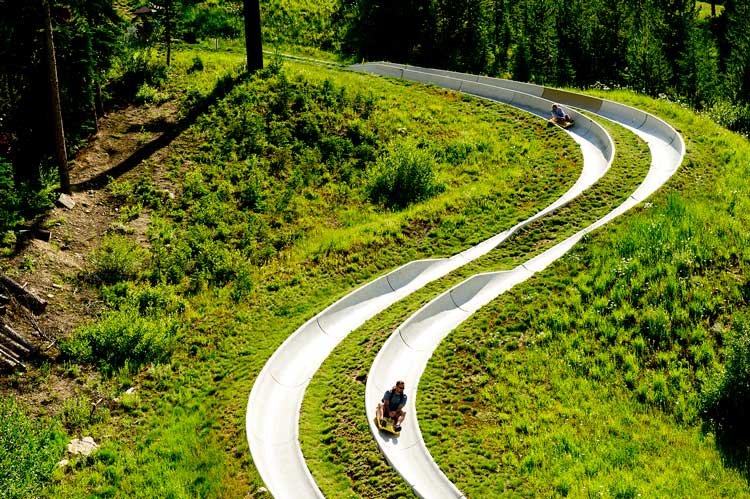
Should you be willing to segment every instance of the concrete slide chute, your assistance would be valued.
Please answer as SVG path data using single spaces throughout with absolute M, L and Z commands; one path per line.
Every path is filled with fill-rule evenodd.
M 473 276 L 429 302 L 399 327 L 388 339 L 371 366 L 365 392 L 365 405 L 373 413 L 384 392 L 398 379 L 405 381 L 409 401 L 400 439 L 389 438 L 379 431 L 373 420 L 368 418 L 371 431 L 388 461 L 412 488 L 416 495 L 423 498 L 463 497 L 458 489 L 436 465 L 422 439 L 416 410 L 417 388 L 422 374 L 433 351 L 447 335 L 474 312 L 507 290 L 542 270 L 569 251 L 583 236 L 622 214 L 651 195 L 677 170 L 684 156 L 685 148 L 681 136 L 667 123 L 649 114 L 630 107 L 587 96 L 521 83 L 430 69 L 391 65 L 384 63 L 358 65 L 359 70 L 370 72 L 400 72 L 403 78 L 439 85 L 445 78 L 466 79 L 463 89 L 477 89 L 467 83 L 472 82 L 518 92 L 528 91 L 528 97 L 545 96 L 566 106 L 578 106 L 621 124 L 646 141 L 652 156 L 649 172 L 633 194 L 604 217 L 563 241 L 512 270 Z M 528 100 L 515 96 L 512 102 L 525 104 Z M 486 97 L 492 92 L 482 91 L 478 96 Z M 434 82 L 427 75 L 435 76 Z
M 258 375 L 248 399 L 246 418 L 246 434 L 254 463 L 269 490 L 278 499 L 287 498 L 293 499 L 323 497 L 305 463 L 298 441 L 299 413 L 306 388 L 314 374 L 336 345 L 352 331 L 384 309 L 430 282 L 487 253 L 510 237 L 522 227 L 564 205 L 596 182 L 608 170 L 614 156 L 614 143 L 602 127 L 583 115 L 576 114 L 579 129 L 567 132 L 580 145 L 584 160 L 581 174 L 572 187 L 553 203 L 533 216 L 471 248 L 449 258 L 414 261 L 359 287 L 310 319 L 287 338 L 271 357 Z M 506 90 L 474 82 L 486 91 L 517 102 L 526 110 L 543 117 L 551 103 L 540 97 L 530 96 L 512 89 Z M 476 297 L 465 299 L 461 292 L 447 295 L 448 302 L 455 305 L 455 299 L 464 304 L 446 310 L 445 321 L 459 323 L 467 317 L 467 312 L 477 301 Z M 466 82 L 448 75 L 435 77 L 441 85 L 458 90 L 462 88 Z M 418 349 L 422 339 L 411 334 L 414 330 L 405 330 L 404 338 Z M 383 74 L 400 77 L 405 71 L 383 64 Z M 441 475 L 433 462 L 422 459 L 418 465 Z M 415 440 L 412 452 L 424 457 L 426 451 Z M 431 353 L 429 349 L 417 365 L 425 364 Z M 399 449 L 406 448 L 402 437 Z

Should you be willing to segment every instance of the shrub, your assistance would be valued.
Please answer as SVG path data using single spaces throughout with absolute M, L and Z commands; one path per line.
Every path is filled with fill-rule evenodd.
M 188 73 L 203 71 L 204 69 L 204 64 L 202 60 L 199 56 L 195 56 L 193 59 L 192 64 L 190 68 L 188 68 Z
M 0 197 L 4 200 L 0 208 L 0 233 L 1 233 L 11 228 L 20 221 L 19 206 L 19 197 L 13 179 L 13 173 L 11 165 L 0 158 Z
M 161 92 L 156 88 L 152 86 L 147 83 L 143 83 L 139 88 L 135 95 L 135 101 L 139 103 L 149 103 L 158 104 L 165 101 L 169 98 L 165 93 Z
M 445 186 L 437 182 L 433 166 L 435 159 L 433 154 L 426 150 L 418 148 L 414 143 L 397 144 L 389 153 L 378 159 L 370 176 L 370 181 L 367 187 L 368 196 L 372 202 L 398 209 L 403 208 L 412 203 L 422 201 L 443 191 Z
M 141 317 L 135 310 L 127 309 L 107 313 L 99 322 L 80 327 L 72 338 L 61 345 L 63 352 L 76 361 L 95 364 L 107 374 L 112 374 L 116 369 L 126 366 L 132 370 L 148 363 L 159 363 L 168 359 L 172 349 L 173 341 L 177 328 L 177 322 L 173 320 Z
M 728 352 L 724 372 L 717 373 L 709 383 L 703 394 L 703 413 L 707 423 L 714 430 L 721 441 L 730 442 L 739 447 L 750 445 L 750 428 L 747 424 L 750 413 L 750 323 L 744 317 L 735 323 L 736 334 L 728 341 Z
M 93 253 L 92 262 L 94 269 L 94 275 L 96 279 L 104 283 L 110 284 L 135 277 L 142 264 L 145 257 L 145 251 L 139 247 L 136 243 L 126 238 L 119 236 L 114 236 L 104 240 L 100 249 Z
M 117 80 L 113 82 L 111 90 L 127 99 L 134 97 L 144 83 L 153 87 L 158 87 L 167 79 L 167 67 L 160 59 L 154 50 L 145 49 L 147 50 L 137 50 L 124 53 L 119 65 L 119 70 L 121 75 Z
M 732 103 L 728 101 L 723 100 L 716 103 L 704 112 L 714 122 L 730 130 L 738 132 L 746 135 L 750 134 L 750 105 L 741 105 Z
M 60 434 L 48 425 L 33 421 L 26 416 L 13 400 L 0 398 L 0 497 L 7 499 L 22 499 L 40 496 L 45 483 L 49 481 L 58 461 L 62 455 L 64 443 Z

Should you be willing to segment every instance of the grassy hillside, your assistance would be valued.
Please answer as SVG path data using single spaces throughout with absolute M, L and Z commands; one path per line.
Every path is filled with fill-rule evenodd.
M 580 167 L 580 151 L 566 135 L 525 114 L 440 90 L 384 81 L 359 74 L 286 63 L 249 80 L 236 82 L 232 90 L 171 145 L 163 163 L 148 165 L 158 176 L 118 181 L 110 187 L 124 223 L 150 219 L 146 252 L 136 249 L 122 236 L 107 238 L 91 269 L 108 309 L 95 325 L 84 326 L 63 346 L 71 372 L 78 363 L 95 365 L 109 377 L 86 384 L 79 397 L 81 406 L 86 407 L 86 393 L 102 393 L 117 401 L 91 421 L 82 416 L 67 431 L 90 434 L 103 445 L 98 454 L 57 472 L 49 497 L 235 497 L 237 490 L 253 491 L 263 486 L 251 465 L 244 434 L 244 408 L 256 373 L 289 333 L 336 297 L 379 274 L 414 258 L 456 253 L 536 212 L 572 185 Z M 415 167 L 434 188 L 422 193 L 415 184 L 405 185 L 426 200 L 401 208 L 402 199 L 373 188 L 388 170 Z M 167 183 L 176 196 L 168 199 L 161 191 Z M 138 388 L 133 396 L 121 393 L 130 385 Z
M 750 157 L 748 142 L 679 107 L 621 92 L 601 94 L 660 115 L 674 124 L 687 140 L 686 162 L 671 181 L 647 203 L 589 237 L 553 266 L 492 302 L 445 339 L 428 366 L 418 392 L 417 408 L 427 445 L 440 466 L 468 497 L 749 497 L 747 448 L 723 427 L 713 425 L 705 413 L 717 385 L 727 386 L 721 365 L 737 339 L 746 338 L 748 238 L 743 210 Z M 362 379 L 384 338 L 439 289 L 431 289 L 371 321 L 334 352 L 308 392 L 303 414 L 303 451 L 327 497 L 387 497 L 388 476 L 381 480 L 377 449 L 369 438 L 360 436 L 366 427 Z M 626 178 L 622 170 L 643 168 L 644 146 L 626 146 L 628 133 L 615 133 L 619 160 L 604 182 Z M 601 196 L 599 185 L 561 213 L 542 223 L 547 231 L 556 226 L 555 217 L 580 220 L 588 198 Z M 357 402 L 321 412 L 316 407 L 342 390 Z M 506 269 L 517 261 L 501 259 L 478 270 Z M 611 191 L 603 204 L 618 202 Z M 448 277 L 440 290 L 458 282 Z
M 28 423 L 15 405 L 0 400 L 8 442 L 24 442 L 25 478 L 1 497 L 265 497 L 244 438 L 245 405 L 256 375 L 283 340 L 310 317 L 357 286 L 412 259 L 452 255 L 528 217 L 558 197 L 576 180 L 582 159 L 577 145 L 557 128 L 517 110 L 438 89 L 297 63 L 270 62 L 263 73 L 246 80 L 222 69 L 241 59 L 241 52 L 183 52 L 161 98 L 178 98 L 186 109 L 208 95 L 225 94 L 169 145 L 166 154 L 147 160 L 141 174 L 116 181 L 107 189 L 124 225 L 149 224 L 143 241 L 132 235 L 108 236 L 88 263 L 77 284 L 94 287 L 106 309 L 94 324 L 82 326 L 63 345 L 64 362 L 32 372 L 37 390 L 52 390 L 55 375 L 77 380 L 77 393 L 47 422 Z M 416 401 L 423 433 L 438 464 L 469 497 L 676 497 L 750 497 L 746 449 L 727 445 L 726 431 L 702 430 L 705 392 L 722 385 L 721 370 L 736 338 L 747 332 L 748 190 L 750 143 L 673 104 L 621 92 L 601 94 L 667 118 L 687 139 L 687 159 L 674 178 L 647 203 L 590 236 L 556 264 L 486 306 L 444 341 L 427 369 Z M 651 161 L 645 144 L 620 127 L 605 123 L 617 144 L 618 158 L 603 180 L 575 202 L 533 225 L 485 257 L 437 281 L 374 318 L 343 341 L 312 380 L 303 406 L 301 440 L 311 471 L 327 497 L 410 497 L 410 491 L 384 461 L 368 432 L 362 400 L 368 366 L 392 329 L 435 295 L 476 272 L 510 268 L 608 212 L 633 190 Z M 55 463 L 62 457 L 63 435 L 92 435 L 102 448 L 57 470 Z M 95 413 L 89 407 L 99 398 L 106 400 Z M 321 409 L 324 400 L 340 401 Z

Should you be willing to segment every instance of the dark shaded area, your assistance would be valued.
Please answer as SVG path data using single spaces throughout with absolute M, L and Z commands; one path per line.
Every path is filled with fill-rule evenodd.
M 170 125 L 165 117 L 159 117 L 144 124 L 132 124 L 126 129 L 126 133 L 133 133 L 145 131 L 150 132 L 160 132 L 164 131 Z
M 740 471 L 750 483 L 750 399 L 750 322 L 747 317 L 740 316 L 735 318 L 733 326 L 734 333 L 727 345 L 727 357 L 724 371 L 716 374 L 703 395 L 704 432 L 715 432 L 717 445 L 725 464 Z
M 168 145 L 178 136 L 193 124 L 201 114 L 229 93 L 235 85 L 244 79 L 246 74 L 235 77 L 225 77 L 219 80 L 210 94 L 195 104 L 185 116 L 172 125 L 167 127 L 161 135 L 143 146 L 122 162 L 109 170 L 100 173 L 90 179 L 71 185 L 73 192 L 79 192 L 94 189 L 99 189 L 107 185 L 112 178 L 117 178 L 129 171 L 154 154 Z M 153 128 L 151 132 L 159 129 L 159 119 L 148 125 Z

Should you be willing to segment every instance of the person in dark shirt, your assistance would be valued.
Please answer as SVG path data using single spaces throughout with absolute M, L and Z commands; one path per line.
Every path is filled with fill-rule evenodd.
M 564 125 L 573 122 L 572 118 L 564 110 L 564 109 L 556 104 L 552 104 L 552 112 L 551 121 L 552 121 L 560 125 Z
M 394 423 L 394 431 L 401 432 L 401 426 L 406 415 L 403 409 L 408 398 L 404 392 L 405 383 L 399 380 L 392 389 L 386 391 L 381 401 L 378 405 L 376 415 L 381 426 L 386 427 L 386 419 L 392 419 Z

